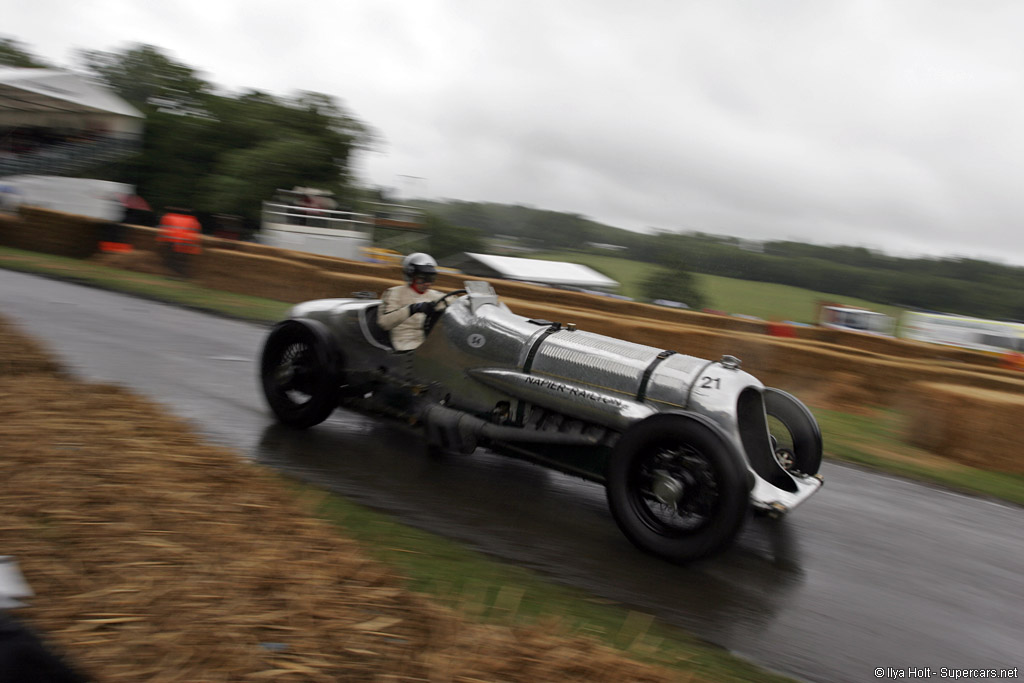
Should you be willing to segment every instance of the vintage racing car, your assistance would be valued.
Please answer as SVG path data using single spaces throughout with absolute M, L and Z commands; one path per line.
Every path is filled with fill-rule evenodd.
M 260 363 L 261 384 L 268 404 L 281 423 L 303 429 L 322 422 L 339 406 L 367 413 L 390 415 L 420 427 L 430 450 L 470 453 L 479 446 L 604 484 L 610 509 L 621 530 L 638 547 L 674 561 L 690 561 L 723 549 L 738 533 L 749 509 L 779 516 L 804 501 L 821 486 L 822 439 L 816 420 L 801 402 L 781 390 L 768 388 L 743 370 L 735 357 L 708 360 L 582 331 L 574 325 L 518 316 L 502 303 L 488 282 L 468 281 L 464 288 L 444 295 L 446 307 L 428 318 L 426 342 L 413 352 L 396 353 L 375 318 L 380 301 L 360 298 L 315 300 L 295 305 L 287 319 L 274 326 L 265 342 Z

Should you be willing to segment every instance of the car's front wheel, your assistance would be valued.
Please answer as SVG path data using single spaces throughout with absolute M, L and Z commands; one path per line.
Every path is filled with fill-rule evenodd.
M 709 555 L 724 548 L 734 539 L 745 519 L 749 498 L 749 484 L 743 462 L 715 427 L 694 416 L 681 414 L 662 414 L 647 419 L 624 433 L 609 463 L 606 488 L 610 509 L 621 530 L 639 548 L 677 562 L 685 562 Z
M 821 432 L 817 422 L 810 410 L 801 402 L 790 394 L 774 388 L 766 388 L 764 393 L 765 407 L 769 425 L 769 430 L 776 459 L 781 467 L 787 471 L 809 475 L 817 474 L 821 466 L 823 450 L 823 442 Z
M 339 379 L 330 361 L 330 349 L 322 337 L 305 324 L 292 320 L 280 324 L 273 329 L 264 345 L 260 369 L 261 382 L 267 403 L 279 421 L 289 426 L 302 429 L 311 427 L 324 421 L 338 405 L 339 391 Z

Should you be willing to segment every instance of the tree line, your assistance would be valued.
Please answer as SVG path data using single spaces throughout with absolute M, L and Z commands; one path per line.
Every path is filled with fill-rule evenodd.
M 662 231 L 652 234 L 638 233 L 598 223 L 574 214 L 557 214 L 528 207 L 456 201 L 422 202 L 423 206 L 449 222 L 476 228 L 488 236 L 507 235 L 520 239 L 524 245 L 541 249 L 579 249 L 608 254 L 595 244 L 609 244 L 624 248 L 615 255 L 651 264 L 673 272 L 694 272 L 747 280 L 782 284 L 906 308 L 930 310 L 997 319 L 1024 320 L 1024 268 L 965 258 L 900 258 L 860 247 L 817 245 L 788 241 L 753 243 L 735 238 L 697 232 L 679 233 Z
M 362 201 L 384 198 L 380 189 L 361 188 L 351 174 L 351 159 L 356 150 L 373 145 L 376 134 L 332 96 L 304 91 L 285 98 L 254 90 L 227 95 L 191 67 L 153 46 L 134 45 L 115 52 L 79 51 L 80 68 L 100 80 L 145 114 L 147 124 L 140 154 L 89 176 L 131 183 L 156 208 L 182 205 L 202 214 L 226 213 L 241 216 L 253 227 L 258 225 L 261 203 L 279 188 L 310 186 L 333 191 L 342 207 L 358 210 Z M 441 258 L 451 252 L 484 250 L 484 238 L 507 234 L 539 249 L 587 249 L 587 244 L 605 243 L 624 247 L 619 256 L 655 265 L 646 291 L 650 297 L 676 298 L 690 303 L 701 300 L 688 271 L 789 285 L 891 305 L 1003 319 L 1024 320 L 1023 269 L 974 259 L 897 258 L 859 247 L 814 245 L 787 241 L 748 244 L 739 239 L 695 232 L 643 234 L 605 225 L 579 215 L 524 206 L 460 201 L 422 201 L 434 250 Z M 47 67 L 17 40 L 0 37 L 0 66 Z
M 308 186 L 333 191 L 342 205 L 356 205 L 360 199 L 350 174 L 350 160 L 355 150 L 372 144 L 374 134 L 330 95 L 304 91 L 284 98 L 256 90 L 226 95 L 193 68 L 176 60 L 160 49 L 149 45 L 135 45 L 114 52 L 82 50 L 77 53 L 78 69 L 99 80 L 145 115 L 145 132 L 139 154 L 105 168 L 88 170 L 89 177 L 130 183 L 157 210 L 170 206 L 189 208 L 200 214 L 228 214 L 240 216 L 254 227 L 258 223 L 262 200 L 271 199 L 278 188 Z M 36 67 L 47 66 L 15 39 L 0 39 L 0 65 Z

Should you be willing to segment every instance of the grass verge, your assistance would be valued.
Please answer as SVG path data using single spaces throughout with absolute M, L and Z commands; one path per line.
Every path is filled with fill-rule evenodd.
M 247 320 L 263 322 L 272 322 L 281 319 L 292 304 L 226 292 L 209 290 L 187 281 L 113 268 L 81 260 L 4 247 L 0 247 L 0 268 L 52 277 L 101 288 Z
M 963 492 L 983 495 L 1024 506 L 1024 475 L 987 471 L 961 464 L 932 454 L 907 444 L 902 438 L 906 416 L 897 410 L 879 409 L 865 415 L 856 415 L 816 407 L 813 411 L 820 424 L 825 441 L 826 454 L 832 458 L 861 465 L 916 480 L 932 483 Z
M 503 625 L 527 626 L 545 622 L 559 631 L 592 638 L 646 662 L 690 672 L 715 681 L 753 681 L 780 682 L 792 679 L 765 671 L 714 646 L 710 646 L 684 630 L 658 623 L 650 616 L 571 588 L 552 584 L 534 572 L 497 561 L 453 541 L 400 524 L 389 517 L 339 497 L 299 484 L 294 484 L 314 514 L 338 526 L 344 534 L 360 542 L 372 557 L 398 570 L 408 580 L 407 587 L 476 620 Z

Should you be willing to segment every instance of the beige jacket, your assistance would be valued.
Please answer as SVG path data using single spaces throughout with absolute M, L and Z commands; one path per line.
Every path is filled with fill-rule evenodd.
M 415 303 L 439 300 L 444 294 L 430 288 L 422 294 L 417 294 L 409 285 L 401 285 L 390 288 L 384 292 L 378 314 L 378 322 L 383 329 L 390 331 L 392 344 L 397 351 L 406 351 L 415 349 L 423 343 L 425 337 L 423 328 L 426 321 L 426 315 L 422 313 L 411 314 L 408 307 Z

